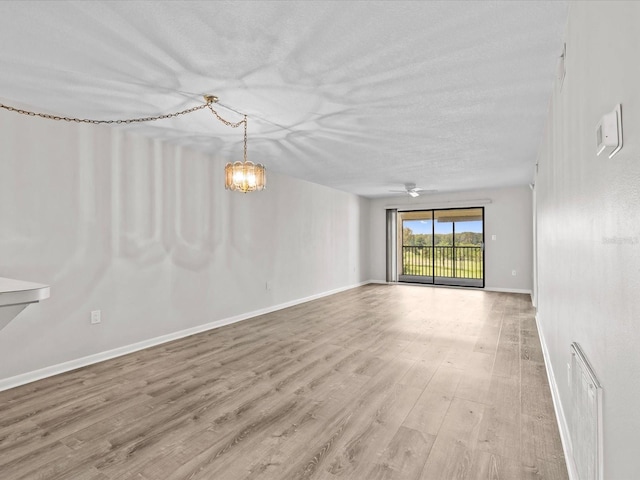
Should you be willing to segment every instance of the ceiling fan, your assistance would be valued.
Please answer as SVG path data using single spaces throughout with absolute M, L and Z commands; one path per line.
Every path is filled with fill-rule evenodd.
M 437 190 L 426 190 L 418 187 L 413 183 L 404 183 L 405 190 L 389 190 L 389 192 L 394 193 L 401 193 L 406 194 L 414 198 L 420 196 L 420 194 L 429 193 L 433 193 Z

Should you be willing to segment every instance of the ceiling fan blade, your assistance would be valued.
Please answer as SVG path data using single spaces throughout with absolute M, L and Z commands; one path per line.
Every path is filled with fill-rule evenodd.
M 425 194 L 434 193 L 438 191 L 439 190 L 429 190 L 421 188 L 415 188 L 410 190 L 411 191 L 421 194 Z

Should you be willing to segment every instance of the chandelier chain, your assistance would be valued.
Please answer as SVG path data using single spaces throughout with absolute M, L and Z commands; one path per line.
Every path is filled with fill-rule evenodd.
M 128 124 L 146 122 L 166 119 L 188 114 L 206 108 L 208 104 L 201 105 L 177 112 L 155 116 L 127 119 L 105 120 L 100 120 L 81 118 L 61 116 L 54 115 L 26 110 L 17 108 L 0 103 L 0 108 L 20 114 L 30 116 L 59 121 L 63 121 L 75 123 L 98 124 Z
M 213 108 L 209 99 L 205 104 L 180 111 L 161 115 L 128 119 L 100 120 L 54 115 L 22 109 L 0 103 L 0 108 L 23 115 L 58 121 L 65 121 L 70 123 L 101 124 L 129 124 L 147 122 L 167 119 L 189 114 L 207 108 L 209 108 L 219 121 L 230 127 L 236 128 L 243 124 L 245 125 L 245 145 L 246 143 L 246 129 L 247 117 L 245 114 L 243 120 L 234 123 L 222 118 Z
M 211 102 L 208 102 L 205 106 L 209 108 L 219 121 L 230 127 L 235 128 L 236 128 L 243 124 L 243 123 L 246 124 L 246 116 L 245 114 L 244 119 L 238 122 L 231 122 L 221 117 L 217 112 L 211 105 Z
M 212 106 L 212 102 L 208 98 L 206 105 L 216 117 L 219 121 L 230 127 L 235 128 L 239 127 L 240 125 L 244 125 L 244 154 L 243 158 L 245 163 L 247 162 L 247 115 L 244 115 L 242 120 L 234 123 L 222 118 Z

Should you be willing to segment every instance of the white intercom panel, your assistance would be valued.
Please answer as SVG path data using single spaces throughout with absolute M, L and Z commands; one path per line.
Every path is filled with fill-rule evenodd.
M 599 122 L 596 128 L 597 155 L 610 148 L 611 152 L 608 157 L 611 158 L 622 148 L 622 125 L 621 106 L 619 103 L 613 111 L 604 115 Z

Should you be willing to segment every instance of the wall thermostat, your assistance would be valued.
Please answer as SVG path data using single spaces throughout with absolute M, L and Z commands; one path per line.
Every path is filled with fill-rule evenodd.
M 613 111 L 604 115 L 599 122 L 596 128 L 597 154 L 598 155 L 608 149 L 613 149 L 612 150 L 608 157 L 611 158 L 621 149 L 623 144 L 622 135 L 622 126 L 621 105 L 617 104 Z

